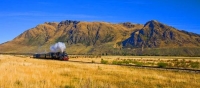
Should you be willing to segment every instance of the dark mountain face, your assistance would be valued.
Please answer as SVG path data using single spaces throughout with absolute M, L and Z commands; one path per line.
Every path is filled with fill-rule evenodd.
M 145 25 L 137 24 L 133 24 L 129 22 L 122 23 L 118 24 L 114 24 L 103 22 L 84 22 L 67 20 L 59 23 L 52 22 L 48 22 L 39 25 L 34 28 L 28 30 L 21 34 L 11 41 L 4 43 L 0 45 L 1 50 L 0 52 L 37 52 L 38 48 L 48 50 L 51 44 L 53 44 L 56 42 L 64 42 L 68 48 L 66 49 L 70 54 L 74 54 L 103 53 L 118 54 L 123 55 L 121 54 L 127 53 L 136 55 L 141 54 L 140 48 L 148 49 L 158 49 L 167 48 L 166 52 L 169 52 L 165 54 L 172 53 L 168 50 L 174 50 L 174 48 L 178 48 L 177 51 L 184 50 L 184 52 L 181 51 L 180 55 L 185 54 L 189 52 L 195 55 L 199 50 L 195 48 L 199 48 L 200 44 L 200 35 L 192 33 L 185 31 L 181 31 L 174 28 L 166 25 L 154 20 L 148 21 Z M 189 49 L 184 47 L 194 47 L 194 53 Z M 164 51 L 162 54 L 159 51 L 159 55 L 165 55 Z M 135 49 L 139 49 L 138 51 L 134 51 Z M 175 54 L 168 54 L 171 55 L 177 55 Z M 146 54 L 150 54 L 147 51 Z M 146 52 L 141 52 L 144 53 Z
M 198 35 L 195 35 L 191 33 L 190 34 L 185 32 L 181 32 L 174 28 L 169 26 L 165 25 L 153 20 L 154 21 L 151 21 L 147 22 L 141 30 L 135 31 L 132 33 L 130 37 L 122 42 L 123 47 L 125 48 L 130 47 L 128 48 L 141 47 L 145 47 L 150 48 L 157 47 L 171 47 L 178 46 L 176 47 L 189 46 L 187 45 L 194 46 L 199 46 L 199 39 Z
M 73 23 L 72 25 L 67 25 L 66 27 L 60 28 L 59 28 L 60 30 L 65 29 L 65 33 L 64 33 L 59 37 L 58 37 L 57 41 L 61 41 L 65 42 L 69 44 L 75 44 L 80 43 L 88 46 L 97 44 L 102 43 L 108 42 L 113 40 L 114 36 L 116 36 L 113 32 L 111 33 L 107 33 L 112 31 L 115 29 L 110 30 L 109 27 L 106 26 L 101 23 L 85 24 L 79 23 L 81 24 Z M 81 28 L 84 27 L 86 28 Z M 68 27 L 70 26 L 70 28 Z M 103 27 L 104 26 L 106 27 Z
M 105 43 L 111 42 L 115 42 L 119 39 L 118 38 L 126 37 L 127 36 L 122 34 L 126 32 L 130 34 L 133 30 L 137 29 L 137 27 L 142 28 L 142 25 L 133 25 L 128 28 L 129 29 L 125 28 L 127 26 L 117 24 L 113 24 L 100 22 L 91 22 L 93 23 L 85 22 L 80 22 L 80 23 L 76 21 L 66 21 L 58 24 L 58 30 L 62 30 L 63 31 L 60 36 L 56 38 L 56 41 L 60 41 L 65 42 L 70 45 L 77 44 L 79 43 L 84 45 L 87 46 L 91 46 L 99 45 Z M 55 35 L 59 35 L 59 32 L 58 34 Z

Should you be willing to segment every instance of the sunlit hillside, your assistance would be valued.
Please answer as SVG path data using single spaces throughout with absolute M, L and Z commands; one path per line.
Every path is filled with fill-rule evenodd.
M 200 35 L 193 33 L 176 29 L 176 28 L 172 27 L 154 20 L 149 21 L 143 25 L 141 24 L 133 24 L 129 22 L 115 24 L 106 22 L 87 22 L 67 20 L 59 23 L 53 22 L 45 22 L 44 24 L 40 24 L 35 27 L 28 30 L 24 32 L 15 38 L 11 41 L 1 44 L 0 45 L 0 53 L 38 53 L 49 52 L 49 47 L 53 44 L 57 42 L 62 42 L 66 44 L 66 51 L 70 54 L 94 54 L 103 55 L 107 54 L 112 55 L 151 55 L 178 56 L 200 56 Z

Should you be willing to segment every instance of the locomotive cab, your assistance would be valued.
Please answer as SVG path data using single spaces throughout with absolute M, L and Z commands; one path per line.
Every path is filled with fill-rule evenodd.
M 68 53 L 63 52 L 62 57 L 64 58 L 62 59 L 68 61 L 69 59 L 68 55 L 66 54 Z

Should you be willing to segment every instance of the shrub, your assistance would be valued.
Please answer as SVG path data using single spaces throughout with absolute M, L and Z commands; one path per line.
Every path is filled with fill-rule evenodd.
M 144 63 L 140 62 L 138 62 L 137 61 L 136 66 L 143 66 Z
M 108 64 L 108 61 L 106 60 L 101 59 L 101 64 Z
M 143 66 L 144 63 L 135 61 L 133 63 L 137 66 Z
M 112 63 L 112 64 L 116 65 L 120 65 L 123 64 L 122 61 L 113 60 Z
M 190 64 L 192 68 L 199 68 L 200 67 L 200 63 L 198 62 L 191 62 Z
M 133 61 L 130 60 L 123 60 L 122 64 L 123 63 L 127 65 Z
M 157 63 L 158 67 L 161 68 L 165 68 L 167 65 L 167 63 L 161 62 Z
M 118 65 L 122 65 L 123 64 L 127 65 L 133 62 L 132 60 L 127 60 L 123 59 L 125 60 L 119 60 L 121 61 L 116 60 L 112 61 L 112 64 Z
M 118 61 L 117 60 L 113 60 L 112 63 L 112 64 L 117 65 L 118 63 Z

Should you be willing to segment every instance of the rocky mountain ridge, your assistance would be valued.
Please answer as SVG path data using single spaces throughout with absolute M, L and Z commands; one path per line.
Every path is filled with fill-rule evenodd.
M 115 24 L 104 22 L 84 22 L 78 21 L 66 20 L 59 23 L 53 22 L 46 22 L 28 30 L 24 32 L 15 38 L 11 41 L 1 44 L 0 45 L 1 52 L 8 52 L 12 53 L 17 52 L 32 52 L 32 53 L 48 51 L 50 45 L 56 42 L 64 42 L 68 48 L 65 50 L 71 54 L 100 54 L 104 53 L 113 54 L 118 54 L 120 55 L 125 53 L 130 54 L 134 54 L 142 53 L 143 49 L 160 49 L 167 48 L 165 49 L 177 48 L 175 49 L 186 48 L 189 52 L 191 47 L 193 53 L 193 48 L 199 48 L 200 46 L 200 35 L 198 34 L 187 32 L 188 31 L 179 30 L 173 27 L 166 25 L 154 20 L 149 21 L 143 25 L 141 24 L 133 24 L 129 22 Z M 196 53 L 199 50 L 195 50 Z M 148 54 L 148 52 L 145 53 Z

